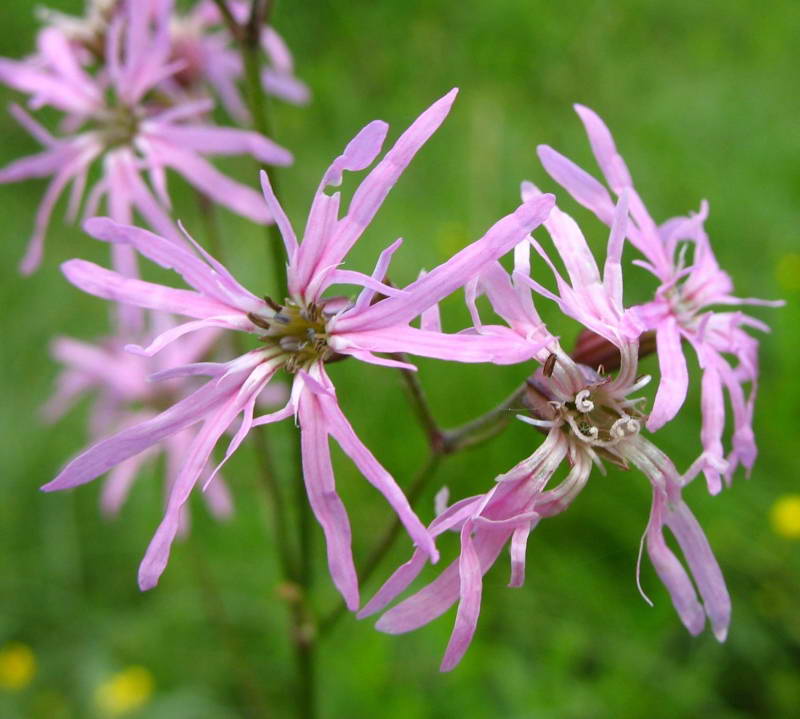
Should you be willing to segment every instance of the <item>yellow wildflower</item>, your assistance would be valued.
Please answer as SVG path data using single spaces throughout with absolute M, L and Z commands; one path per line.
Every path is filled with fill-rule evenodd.
M 101 715 L 112 717 L 118 717 L 142 707 L 148 702 L 154 692 L 154 682 L 152 674 L 146 668 L 139 666 L 131 666 L 115 674 L 96 688 L 94 695 L 95 703 Z
M 19 642 L 9 642 L 0 648 L 0 689 L 12 691 L 18 691 L 24 689 L 32 680 L 36 673 L 36 661 L 34 653 L 29 646 Z
M 789 494 L 781 497 L 775 502 L 771 510 L 770 517 L 773 530 L 780 536 L 791 539 L 800 539 L 800 495 L 796 494 Z

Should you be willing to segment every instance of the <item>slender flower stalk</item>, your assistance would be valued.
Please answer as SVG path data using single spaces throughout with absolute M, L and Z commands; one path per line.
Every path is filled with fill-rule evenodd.
M 185 427 L 202 422 L 174 488 L 164 518 L 143 560 L 139 578 L 142 589 L 152 588 L 165 568 L 179 512 L 223 431 L 241 414 L 243 419 L 224 456 L 229 458 L 252 427 L 294 416 L 300 428 L 304 478 L 311 507 L 326 536 L 330 575 L 351 610 L 359 606 L 358 584 L 351 554 L 351 529 L 345 509 L 336 491 L 328 443 L 332 436 L 368 480 L 385 496 L 417 546 L 434 562 L 438 557 L 433 541 L 390 474 L 359 439 L 340 408 L 325 364 L 345 356 L 373 364 L 413 369 L 412 365 L 379 355 L 398 352 L 465 362 L 514 363 L 530 357 L 532 345 L 511 331 L 490 336 L 449 335 L 409 324 L 521 241 L 546 218 L 554 203 L 551 195 L 539 195 L 496 223 L 483 237 L 404 288 L 389 287 L 382 281 L 399 240 L 382 252 L 372 276 L 339 267 L 409 162 L 447 116 L 456 93 L 451 91 L 418 117 L 356 189 L 345 215 L 339 218 L 340 194 L 324 191 L 341 183 L 343 171 L 360 171 L 371 165 L 381 150 L 388 127 L 380 121 L 365 126 L 327 170 L 314 197 L 301 243 L 262 173 L 265 200 L 281 231 L 287 251 L 289 296 L 281 302 L 256 296 L 240 285 L 220 263 L 196 246 L 201 256 L 148 232 L 105 219 L 89 220 L 86 231 L 99 239 L 132 247 L 159 265 L 176 270 L 193 289 L 174 289 L 130 278 L 77 259 L 64 264 L 65 276 L 79 288 L 106 299 L 194 318 L 156 337 L 141 353 L 153 354 L 192 331 L 214 327 L 250 333 L 263 345 L 226 364 L 194 363 L 163 372 L 161 377 L 206 375 L 212 380 L 152 420 L 129 429 L 93 447 L 71 462 L 45 489 L 49 491 L 80 485 Z M 291 397 L 283 409 L 258 418 L 254 415 L 255 399 L 281 369 L 292 377 Z M 361 290 L 354 301 L 324 294 L 334 284 L 356 285 Z
M 699 213 L 670 219 L 657 226 L 635 189 L 628 168 L 617 150 L 612 135 L 598 115 L 580 104 L 574 107 L 584 125 L 597 163 L 609 188 L 618 197 L 627 192 L 632 220 L 628 225 L 627 237 L 646 259 L 634 262 L 652 273 L 660 283 L 653 300 L 633 309 L 644 328 L 655 332 L 660 372 L 658 391 L 646 426 L 653 432 L 674 418 L 686 399 L 689 377 L 682 344 L 684 340 L 693 348 L 702 369 L 703 452 L 687 475 L 691 478 L 703 470 L 711 493 L 720 492 L 723 478 L 729 484 L 736 468 L 741 464 L 750 474 L 757 452 L 751 423 L 758 381 L 758 342 L 746 329 L 770 330 L 763 322 L 739 311 L 732 312 L 713 310 L 714 305 L 732 306 L 751 305 L 779 306 L 784 303 L 734 297 L 731 277 L 719 267 L 704 228 L 709 208 L 704 200 Z M 547 172 L 579 202 L 609 226 L 613 221 L 614 205 L 605 185 L 549 146 L 539 146 L 539 156 Z M 730 450 L 726 454 L 722 444 L 726 421 L 723 391 L 727 391 L 733 414 L 733 431 Z
M 474 635 L 480 610 L 483 574 L 494 564 L 504 546 L 510 544 L 511 570 L 509 586 L 518 587 L 524 583 L 526 545 L 530 534 L 542 519 L 565 511 L 585 485 L 595 464 L 602 472 L 604 459 L 627 469 L 631 464 L 647 476 L 653 490 L 653 503 L 646 533 L 647 551 L 686 628 L 695 635 L 704 628 L 706 614 L 719 641 L 725 640 L 730 614 L 730 602 L 722 575 L 702 531 L 681 496 L 683 481 L 670 459 L 640 434 L 647 418 L 640 408 L 643 398 L 633 397 L 651 378 L 637 376 L 638 329 L 622 302 L 621 256 L 628 214 L 628 195 L 623 192 L 613 217 L 606 261 L 602 276 L 576 223 L 556 207 L 544 223 L 568 271 L 569 281 L 560 275 L 538 242 L 532 244 L 554 271 L 559 294 L 551 293 L 529 277 L 529 242 L 524 242 L 516 249 L 514 273 L 509 277 L 499 264 L 493 264 L 468 287 L 467 297 L 478 332 L 495 331 L 480 322 L 475 304 L 476 295 L 485 291 L 494 309 L 517 333 L 533 342 L 541 366 L 528 381 L 528 413 L 519 418 L 546 433 L 546 439 L 532 455 L 496 478 L 494 487 L 486 493 L 464 499 L 448 507 L 442 506 L 428 529 L 435 537 L 447 531 L 459 531 L 461 555 L 430 584 L 385 613 L 376 624 L 378 629 L 392 634 L 406 632 L 426 624 L 458 602 L 454 628 L 440 669 L 449 671 L 461 660 Z M 547 331 L 532 303 L 531 288 L 557 302 L 564 312 L 618 347 L 621 367 L 613 378 L 572 360 Z M 426 564 L 426 557 L 418 549 L 409 561 L 396 570 L 357 616 L 364 617 L 382 610 L 412 583 Z M 663 528 L 669 527 L 682 550 L 702 599 L 702 605 L 685 569 L 664 541 Z M 570 467 L 565 479 L 551 487 L 554 474 L 565 459 Z M 528 183 L 522 188 L 525 197 L 535 197 L 538 191 Z

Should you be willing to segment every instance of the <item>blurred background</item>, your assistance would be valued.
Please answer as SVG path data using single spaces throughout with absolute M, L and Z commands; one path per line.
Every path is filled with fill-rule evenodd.
M 404 0 L 296 3 L 280 0 L 274 18 L 314 96 L 308 108 L 270 103 L 276 139 L 295 153 L 296 164 L 278 175 L 288 214 L 300 226 L 321 173 L 359 128 L 375 117 L 389 121 L 392 137 L 452 85 L 462 89 L 451 116 L 407 170 L 352 256 L 354 269 L 369 269 L 381 248 L 400 235 L 406 240 L 393 265 L 393 281 L 403 283 L 465 245 L 517 204 L 521 179 L 555 190 L 536 160 L 535 145 L 547 142 L 595 172 L 573 101 L 587 104 L 604 116 L 654 217 L 661 220 L 710 202 L 709 231 L 720 263 L 733 277 L 738 295 L 787 299 L 786 309 L 754 311 L 774 329 L 762 339 L 762 379 L 754 423 L 761 453 L 752 475 L 711 499 L 700 479 L 685 492 L 725 572 L 734 606 L 730 638 L 720 646 L 710 633 L 690 638 L 646 559 L 641 581 L 656 606 L 649 607 L 636 592 L 635 563 L 649 508 L 648 480 L 633 471 L 596 474 L 569 512 L 541 524 L 529 541 L 526 587 L 508 590 L 508 563 L 503 557 L 485 579 L 482 614 L 472 648 L 455 672 L 437 673 L 454 612 L 408 636 L 388 637 L 346 615 L 321 647 L 319 676 L 322 716 L 565 718 L 712 716 L 716 719 L 795 716 L 800 702 L 800 525 L 797 350 L 800 345 L 800 178 L 799 5 L 791 0 L 752 3 L 708 2 Z M 3 489 L 0 502 L 0 717 L 9 718 L 85 719 L 119 717 L 216 719 L 292 715 L 292 662 L 270 524 L 252 447 L 245 446 L 225 468 L 237 508 L 230 522 L 219 523 L 195 500 L 190 537 L 177 544 L 159 587 L 143 595 L 136 587 L 136 567 L 162 514 L 161 466 L 148 466 L 116 521 L 103 520 L 98 511 L 99 481 L 72 492 L 44 495 L 37 490 L 85 443 L 89 402 L 82 402 L 59 424 L 45 426 L 38 411 L 53 391 L 57 369 L 47 349 L 56 334 L 91 340 L 108 332 L 108 306 L 70 287 L 59 274 L 59 262 L 77 256 L 105 263 L 106 249 L 54 215 L 43 267 L 28 280 L 16 274 L 45 182 L 0 186 L 2 279 L 2 383 Z M 405 487 L 425 459 L 425 442 L 394 371 L 343 362 L 330 368 L 343 406 L 363 439 Z M 419 375 L 441 424 L 451 427 L 494 406 L 524 378 L 526 367 L 466 367 L 422 361 Z M 433 516 L 433 493 L 446 483 L 454 500 L 489 488 L 492 478 L 532 452 L 541 439 L 516 422 L 495 441 L 447 460 L 417 509 L 425 522 Z M 336 449 L 337 482 L 353 518 L 356 554 L 364 558 L 390 516 L 385 504 Z M 263 231 L 224 211 L 220 218 L 229 265 L 255 293 L 271 292 Z M 32 50 L 36 25 L 31 2 L 7 0 L 0 11 L 0 55 L 19 58 Z M 699 449 L 699 393 L 696 381 L 682 415 L 655 438 L 683 469 Z M 0 114 L 0 166 L 37 148 L 5 111 Z M 323 613 L 336 606 L 316 525 L 315 605 Z M 171 180 L 177 215 L 202 239 L 196 200 L 179 178 Z M 562 206 L 578 218 L 600 258 L 607 230 L 565 196 Z M 366 598 L 410 551 L 403 539 L 362 592 Z M 639 300 L 654 289 L 644 271 L 627 268 L 626 299 Z M 446 329 L 459 330 L 467 320 L 460 294 L 443 304 Z M 288 477 L 289 425 L 273 432 L 276 462 Z M 223 165 L 241 180 L 256 183 L 254 165 L 244 159 Z M 540 302 L 567 346 L 577 330 Z M 79 14 L 79 0 L 50 0 L 50 7 Z M 454 534 L 441 541 L 446 561 L 457 549 Z M 20 97 L 0 87 L 2 105 Z

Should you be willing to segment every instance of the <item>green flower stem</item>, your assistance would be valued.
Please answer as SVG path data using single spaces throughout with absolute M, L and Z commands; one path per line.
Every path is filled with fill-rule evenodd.
M 418 376 L 417 372 L 405 369 L 399 369 L 405 383 L 412 406 L 425 433 L 432 453 L 437 454 L 442 453 L 444 436 L 434 417 Z M 405 355 L 401 353 L 392 354 L 392 358 L 402 362 L 407 362 Z
M 287 563 L 288 556 L 282 557 L 285 596 L 289 602 L 292 620 L 291 635 L 297 661 L 296 695 L 296 710 L 299 717 L 311 719 L 316 716 L 315 663 L 316 635 L 316 620 L 309 602 L 313 571 L 313 520 L 306 496 L 302 474 L 299 433 L 293 433 L 293 456 L 297 458 L 293 479 L 295 486 L 294 498 L 297 512 L 297 550 L 296 561 Z M 274 8 L 274 0 L 252 0 L 248 19 L 243 26 L 238 25 L 224 0 L 215 0 L 240 49 L 244 69 L 247 101 L 254 128 L 263 135 L 272 136 L 266 98 L 261 81 L 262 52 L 260 42 L 260 32 Z M 266 229 L 274 282 L 274 291 L 281 300 L 289 295 L 285 268 L 287 259 L 282 238 L 276 224 L 272 222 Z M 276 524 L 277 541 L 282 555 L 288 554 L 281 546 L 288 546 L 285 525 L 285 507 L 278 483 L 274 481 L 273 512 L 282 516 L 280 525 Z M 280 197 L 278 180 L 274 168 L 264 168 L 276 197 Z M 258 455 L 262 455 L 268 451 L 265 432 L 259 432 L 256 437 Z
M 267 710 L 267 705 L 262 686 L 257 674 L 247 656 L 239 634 L 228 616 L 219 588 L 208 566 L 205 556 L 205 548 L 200 546 L 195 533 L 190 536 L 189 550 L 200 595 L 203 599 L 209 621 L 217 630 L 232 659 L 231 666 L 240 686 L 241 699 L 245 710 L 244 716 L 254 719 L 265 719 L 271 715 Z
M 523 384 L 493 409 L 481 416 L 456 428 L 443 431 L 442 441 L 444 453 L 451 454 L 475 446 L 492 438 L 501 432 L 508 424 L 512 418 L 515 410 L 522 410 L 526 385 Z

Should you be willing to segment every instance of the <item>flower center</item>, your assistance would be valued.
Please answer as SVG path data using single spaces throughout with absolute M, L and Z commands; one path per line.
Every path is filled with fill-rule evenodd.
M 279 348 L 286 356 L 284 367 L 288 372 L 293 373 L 305 368 L 316 361 L 323 362 L 331 361 L 336 355 L 327 344 L 328 337 L 326 324 L 331 315 L 325 312 L 324 305 L 313 304 L 301 305 L 288 299 L 282 307 L 268 298 L 264 298 L 273 314 L 264 314 L 248 313 L 248 317 L 258 328 L 259 340 L 267 345 Z
M 585 443 L 600 447 L 611 447 L 623 439 L 639 433 L 641 428 L 640 413 L 632 407 L 624 408 L 618 406 L 612 401 L 608 401 L 602 395 L 602 391 L 593 391 L 589 389 L 584 389 L 576 393 L 573 401 L 551 403 L 559 419 L 567 424 L 577 438 Z
M 626 438 L 639 434 L 645 415 L 636 407 L 644 398 L 628 399 L 627 395 L 640 389 L 649 382 L 650 376 L 644 376 L 638 379 L 630 386 L 623 389 L 615 386 L 615 382 L 596 373 L 592 373 L 596 379 L 588 381 L 569 398 L 571 393 L 560 383 L 555 383 L 541 371 L 527 380 L 528 390 L 525 401 L 535 418 L 521 417 L 524 421 L 542 428 L 560 427 L 572 435 L 581 443 L 600 449 L 613 447 Z M 576 382 L 573 387 L 580 386 Z
M 680 324 L 685 327 L 693 327 L 697 324 L 699 320 L 697 316 L 702 307 L 693 297 L 690 297 L 683 287 L 684 281 L 669 290 L 664 295 L 671 309 L 672 313 L 677 319 Z
M 132 143 L 138 131 L 140 116 L 131 108 L 121 104 L 114 104 L 109 102 L 108 108 L 96 117 L 98 131 L 106 147 L 110 149 Z

